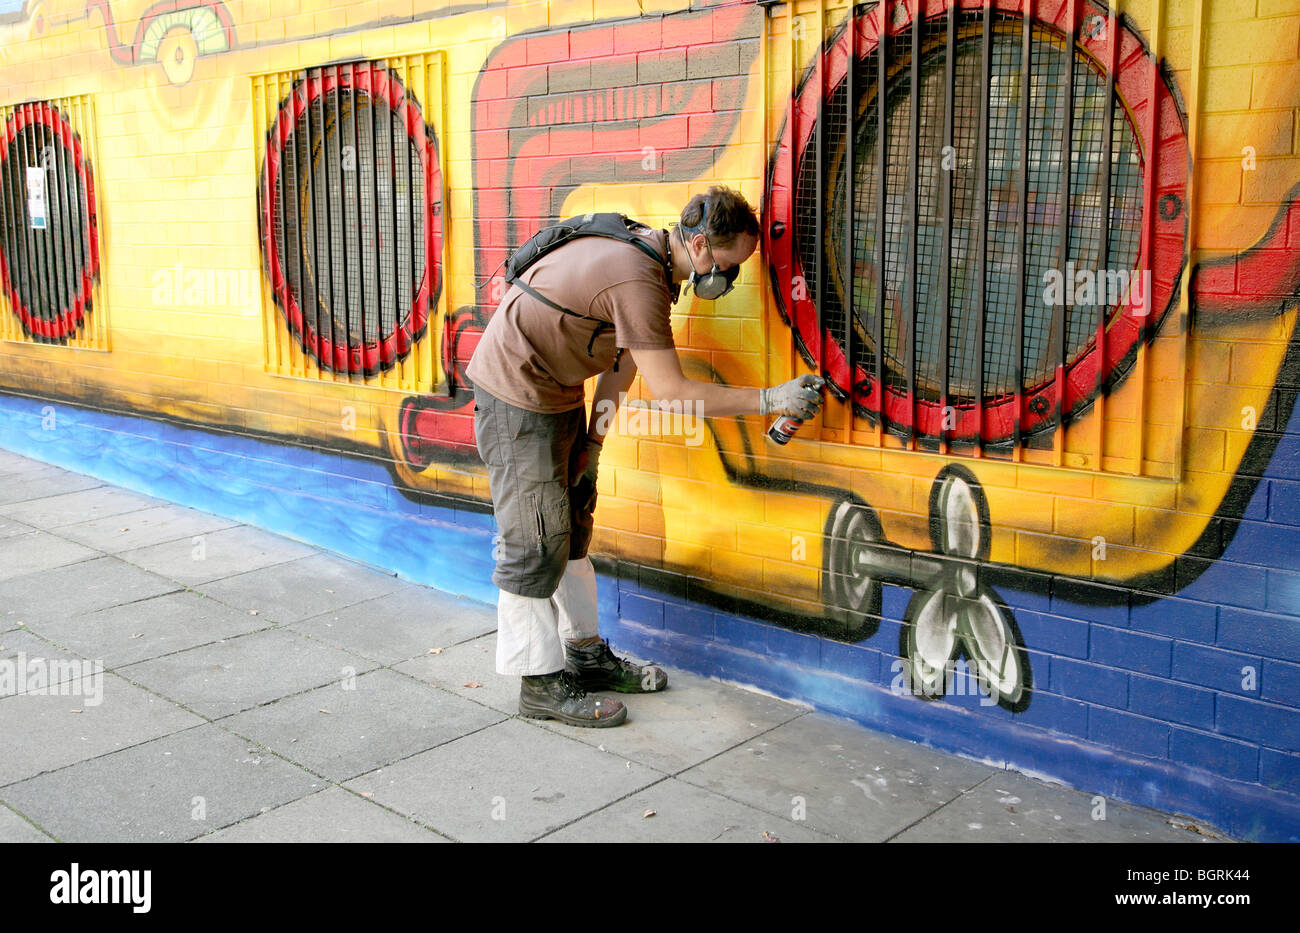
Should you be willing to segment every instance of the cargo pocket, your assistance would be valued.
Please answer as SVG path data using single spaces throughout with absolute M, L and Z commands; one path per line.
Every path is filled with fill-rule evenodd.
M 569 536 L 571 529 L 571 516 L 570 505 L 567 492 L 543 505 L 544 537 L 551 538 Z
M 533 549 L 539 552 L 545 551 L 546 523 L 540 494 L 530 493 L 528 497 L 528 512 L 530 524 L 528 530 Z

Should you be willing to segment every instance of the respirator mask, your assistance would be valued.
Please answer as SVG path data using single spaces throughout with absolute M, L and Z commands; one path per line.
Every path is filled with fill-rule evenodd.
M 706 300 L 717 300 L 733 290 L 735 281 L 739 273 L 739 264 L 726 271 L 722 271 L 714 259 L 706 233 L 706 243 L 712 268 L 710 272 L 700 275 L 694 267 L 694 260 L 690 255 L 684 230 L 693 235 L 703 232 L 704 222 L 694 227 L 689 227 L 679 224 L 677 228 L 678 235 L 683 247 L 687 248 L 688 256 L 691 260 L 691 275 L 688 282 L 697 297 Z

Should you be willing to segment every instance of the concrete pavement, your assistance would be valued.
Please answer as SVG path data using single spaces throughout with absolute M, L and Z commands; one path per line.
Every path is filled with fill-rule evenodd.
M 1106 800 L 1102 820 L 1094 796 L 921 747 L 753 691 L 669 669 L 670 687 L 664 694 L 626 697 L 629 722 L 616 729 L 583 730 L 515 716 L 519 680 L 494 673 L 495 608 L 405 581 L 256 528 L 115 488 L 84 476 L 0 450 L 0 819 L 0 842 L 305 841 L 1206 841 L 1217 834 L 1167 815 Z

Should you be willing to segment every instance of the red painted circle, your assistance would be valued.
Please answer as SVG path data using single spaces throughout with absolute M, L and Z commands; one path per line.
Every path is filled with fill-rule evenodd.
M 51 318 L 43 317 L 20 295 L 15 278 L 15 266 L 28 254 L 15 246 L 12 251 L 7 236 L 0 251 L 0 288 L 27 333 L 35 337 L 64 340 L 74 335 L 91 309 L 94 285 L 99 271 L 98 243 L 93 176 L 80 140 L 68 121 L 57 108 L 47 103 L 19 104 L 6 123 L 0 147 L 0 179 L 6 178 L 9 171 L 15 170 L 20 190 L 5 190 L 4 196 L 19 203 L 8 205 L 13 209 L 12 217 L 25 227 L 27 216 L 25 171 L 27 160 L 22 152 L 14 151 L 19 134 L 40 127 L 46 141 L 52 134 L 61 150 L 56 159 L 70 153 L 79 191 L 85 193 L 85 202 L 75 206 L 87 223 L 81 246 L 73 252 L 80 259 L 71 270 L 72 286 L 68 302 Z M 46 232 L 55 230 L 52 224 Z
M 396 74 L 383 66 L 362 64 L 313 69 L 306 78 L 299 80 L 283 104 L 269 133 L 260 191 L 262 245 L 273 296 L 305 350 L 324 367 L 338 371 L 371 373 L 388 368 L 406 356 L 425 330 L 431 308 L 435 306 L 441 289 L 442 211 L 442 178 L 435 137 L 425 123 L 417 102 L 409 96 Z M 294 135 L 307 108 L 336 90 L 362 93 L 385 104 L 397 118 L 420 157 L 423 182 L 424 263 L 408 314 L 399 318 L 392 328 L 373 341 L 335 341 L 331 333 L 319 332 L 290 283 L 278 245 L 274 218 L 275 194 L 285 162 L 286 145 L 297 145 Z
M 1099 10 L 1083 0 L 1041 0 L 1033 5 L 1034 24 L 1064 39 L 1069 35 L 1069 12 L 1074 8 L 1079 39 L 1073 51 L 1102 63 L 1116 60 L 1115 93 L 1137 145 L 1143 184 L 1138 256 L 1148 258 L 1152 286 L 1144 309 L 1130 302 L 1110 315 L 1100 353 L 1095 339 L 1066 364 L 1059 378 L 970 404 L 955 406 L 945 427 L 942 401 L 916 397 L 891 385 L 886 388 L 861 364 L 850 365 L 842 346 L 825 328 L 818 334 L 816 298 L 803 283 L 808 281 L 799 252 L 794 202 L 801 169 L 813 156 L 811 144 L 819 110 L 845 83 L 851 38 L 859 62 L 877 49 L 884 3 L 854 21 L 852 33 L 843 27 L 811 66 L 796 94 L 771 163 L 764 208 L 763 241 L 779 311 L 792 328 L 803 353 L 858 410 L 873 418 L 882 415 L 891 429 L 927 437 L 979 438 L 990 444 L 1053 425 L 1058 403 L 1067 417 L 1088 405 L 1095 394 L 1100 366 L 1103 385 L 1121 379 L 1138 341 L 1152 336 L 1174 299 L 1183 263 L 1186 211 L 1169 209 L 1168 205 L 1185 203 L 1188 157 L 1186 131 L 1176 102 L 1141 41 L 1126 28 L 1086 29 L 1082 25 Z M 911 49 L 912 10 L 902 3 L 890 5 L 889 39 Z M 988 0 L 996 15 L 1021 18 L 1021 0 Z M 941 21 L 948 16 L 948 4 L 932 0 L 925 5 L 927 21 Z M 984 2 L 958 2 L 958 16 L 980 13 Z M 1155 160 L 1151 161 L 1151 125 L 1159 142 Z

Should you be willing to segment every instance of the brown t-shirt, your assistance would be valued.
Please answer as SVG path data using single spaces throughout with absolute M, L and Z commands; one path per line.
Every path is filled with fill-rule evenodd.
M 611 368 L 617 349 L 674 349 L 670 318 L 671 301 L 663 266 L 633 244 L 602 237 L 581 237 L 540 258 L 520 278 L 553 302 L 572 311 L 613 324 L 588 347 L 598 322 L 568 315 L 545 304 L 516 287 L 510 289 L 486 327 L 466 372 L 472 382 L 509 404 L 534 412 L 559 413 L 584 405 L 584 381 Z M 636 230 L 661 257 L 667 248 L 663 231 Z

